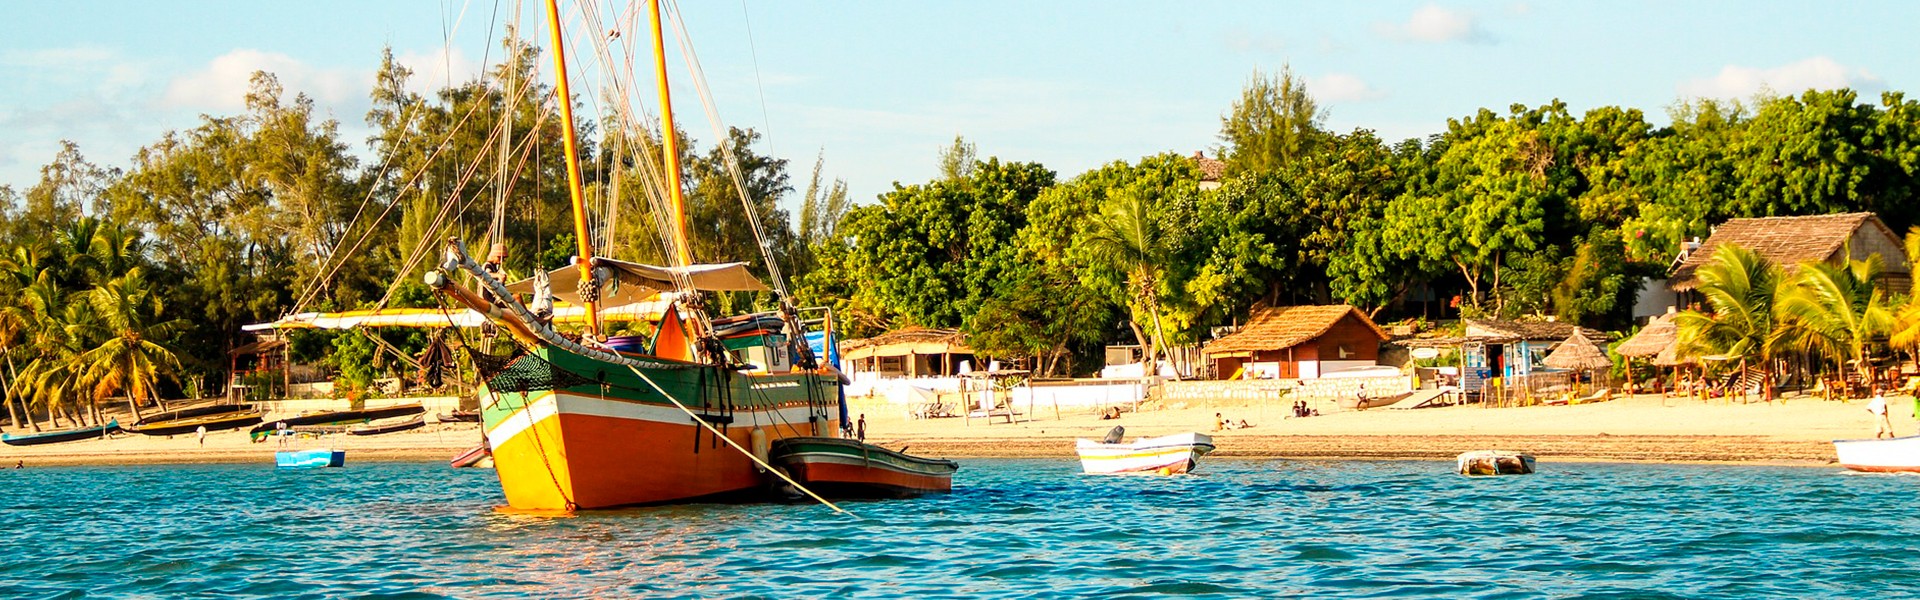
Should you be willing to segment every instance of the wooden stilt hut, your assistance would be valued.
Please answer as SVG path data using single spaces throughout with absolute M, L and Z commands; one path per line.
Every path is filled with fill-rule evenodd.
M 1614 352 L 1628 359 L 1627 384 L 1630 389 L 1634 387 L 1632 367 L 1632 360 L 1636 358 L 1645 359 L 1653 358 L 1661 355 L 1676 344 L 1677 336 L 1677 327 L 1673 320 L 1677 313 L 1670 306 L 1667 313 L 1653 318 L 1650 322 L 1631 338 L 1615 347 Z
M 1605 352 L 1585 336 L 1583 332 L 1576 329 L 1572 335 L 1554 349 L 1543 361 L 1544 366 L 1570 370 L 1587 375 L 1587 379 L 1595 384 L 1596 388 L 1604 389 L 1602 382 L 1608 377 L 1612 362 L 1606 357 Z M 1605 397 L 1605 391 L 1586 398 L 1590 400 L 1598 400 Z

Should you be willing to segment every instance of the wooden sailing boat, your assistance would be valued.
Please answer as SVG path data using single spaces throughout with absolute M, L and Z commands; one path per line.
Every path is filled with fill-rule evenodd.
M 806 346 L 798 310 L 784 297 L 778 317 L 786 336 L 753 329 L 771 356 L 795 356 L 794 365 L 743 365 L 729 349 L 743 341 L 720 339 L 697 304 L 700 291 L 767 290 L 740 263 L 695 266 L 687 249 L 678 160 L 665 81 L 659 0 L 651 2 L 655 64 L 660 73 L 664 171 L 673 205 L 675 266 L 661 267 L 596 258 L 586 220 L 557 1 L 546 0 L 578 251 L 574 268 L 555 272 L 552 284 L 560 297 L 585 308 L 584 332 L 578 341 L 554 330 L 453 240 L 449 242 L 447 264 L 427 276 L 428 286 L 497 323 L 526 349 L 509 359 L 473 354 L 483 380 L 478 389 L 485 435 L 508 505 L 519 510 L 569 510 L 672 502 L 754 492 L 763 488 L 764 455 L 771 442 L 788 437 L 830 435 L 840 428 L 839 374 L 819 365 Z M 600 344 L 597 314 L 615 294 L 670 298 L 651 341 L 637 352 L 621 351 Z M 485 295 L 455 284 L 448 273 L 461 270 L 475 277 Z M 522 287 L 544 298 L 546 289 Z

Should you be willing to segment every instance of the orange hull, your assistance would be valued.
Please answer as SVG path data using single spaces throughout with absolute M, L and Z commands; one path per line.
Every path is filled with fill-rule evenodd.
M 495 463 L 509 505 L 520 510 L 572 510 L 674 502 L 757 490 L 764 480 L 752 459 L 721 441 L 676 408 L 565 392 L 538 392 L 529 397 L 528 405 L 489 429 Z M 769 440 L 817 434 L 809 429 L 806 406 L 734 412 L 731 426 L 715 426 L 743 448 L 753 448 L 752 431 L 759 428 Z M 820 421 L 821 432 L 837 431 L 838 420 Z

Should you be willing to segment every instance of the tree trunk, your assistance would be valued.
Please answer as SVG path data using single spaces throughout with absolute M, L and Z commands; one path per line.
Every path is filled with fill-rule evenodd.
M 1149 306 L 1154 321 L 1156 353 L 1162 350 L 1167 350 L 1165 338 L 1157 302 L 1157 293 L 1150 288 L 1147 293 Z M 1157 376 L 1158 370 L 1157 361 L 1150 361 L 1150 367 Z
M 130 409 L 136 421 L 144 417 L 143 416 L 138 405 L 137 395 L 130 389 L 126 390 Z
M 1465 263 L 1456 258 L 1454 262 L 1460 270 L 1469 286 L 1469 293 L 1468 304 L 1470 304 L 1478 310 L 1480 301 L 1479 280 L 1467 266 Z

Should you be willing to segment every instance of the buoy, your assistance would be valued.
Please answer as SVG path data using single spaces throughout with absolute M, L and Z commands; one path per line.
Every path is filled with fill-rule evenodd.
M 756 464 L 756 471 L 764 472 L 764 469 L 757 465 L 767 463 L 770 447 L 765 431 L 759 427 L 755 427 L 750 432 L 750 439 L 751 449 L 754 456 L 759 459 Z

